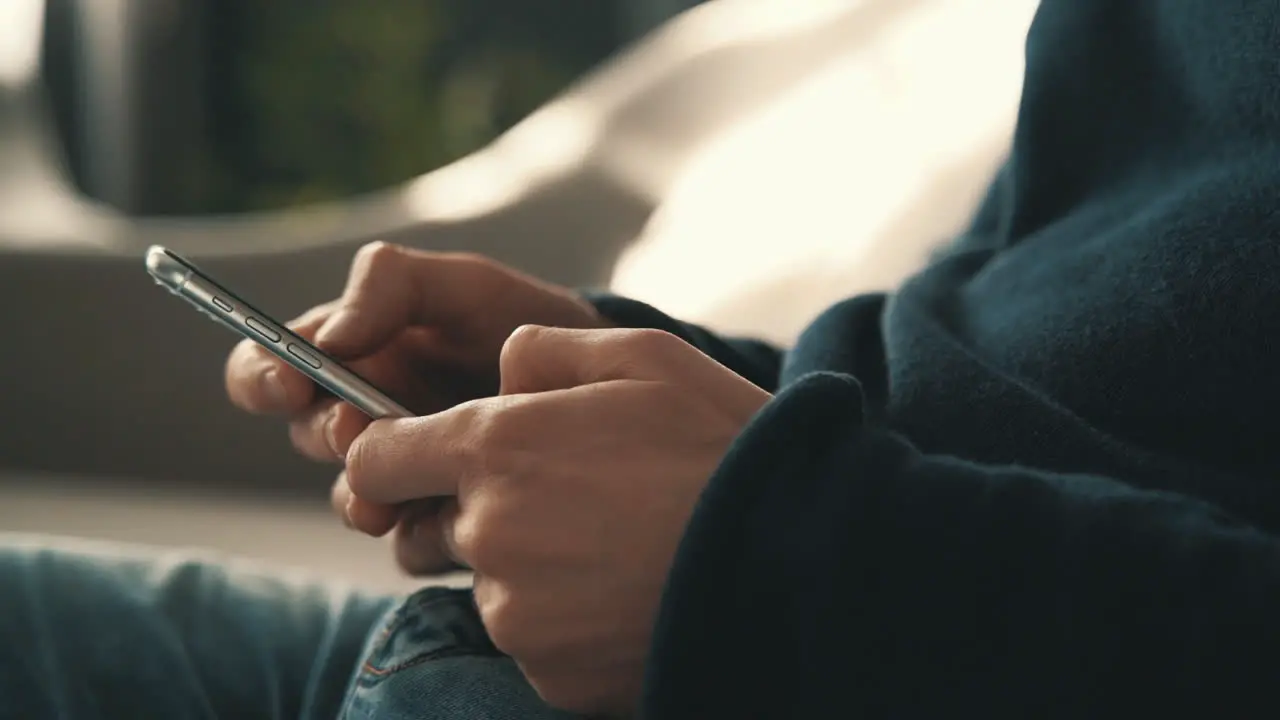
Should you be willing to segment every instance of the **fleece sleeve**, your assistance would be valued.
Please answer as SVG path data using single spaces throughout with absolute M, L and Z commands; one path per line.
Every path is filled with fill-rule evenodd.
M 1062 475 L 1016 467 L 994 467 L 920 453 L 901 437 L 863 423 L 859 386 L 849 375 L 815 374 L 787 387 L 752 423 L 727 456 L 703 495 L 677 555 L 657 622 L 644 697 L 645 718 L 980 717 L 1058 718 L 1280 716 L 1280 541 L 1187 497 L 1137 490 L 1119 478 Z
M 583 294 L 604 317 L 621 327 L 659 329 L 678 336 L 721 364 L 769 392 L 774 392 L 777 388 L 783 355 L 781 350 L 763 341 L 737 338 L 724 338 L 696 325 L 679 321 L 644 303 L 612 295 L 587 293 Z

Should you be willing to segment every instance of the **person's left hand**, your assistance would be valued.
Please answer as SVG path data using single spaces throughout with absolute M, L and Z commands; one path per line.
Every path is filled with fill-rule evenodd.
M 579 712 L 629 712 L 638 698 L 653 624 L 665 579 L 694 504 L 732 441 L 771 395 L 671 335 L 653 330 L 567 330 L 525 326 L 510 336 L 500 358 L 501 396 L 469 402 L 432 416 L 374 422 L 354 443 L 347 454 L 346 480 L 359 503 L 393 504 L 433 497 L 457 496 L 445 512 L 446 542 L 458 562 L 475 569 L 475 601 L 495 645 L 513 657 L 542 697 L 556 707 Z

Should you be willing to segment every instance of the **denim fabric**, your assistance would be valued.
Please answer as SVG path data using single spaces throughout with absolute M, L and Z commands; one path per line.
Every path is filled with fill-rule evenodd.
M 330 719 L 336 716 L 370 630 L 395 599 L 362 595 L 354 591 L 183 551 L 160 551 L 0 535 L 0 718 L 7 720 L 190 719 L 235 718 L 239 720 Z
M 483 718 L 487 720 L 567 720 L 576 716 L 551 709 L 543 703 L 512 661 L 492 645 L 481 623 L 469 589 L 427 588 L 413 595 L 391 611 L 373 636 L 350 692 L 341 720 L 455 720 L 459 718 Z
M 162 552 L 0 534 L 0 720 L 211 719 L 258 720 L 358 718 L 381 720 L 432 718 L 455 720 L 566 718 L 545 707 L 511 662 L 495 650 L 485 635 L 467 591 L 428 589 L 401 601 L 185 551 Z

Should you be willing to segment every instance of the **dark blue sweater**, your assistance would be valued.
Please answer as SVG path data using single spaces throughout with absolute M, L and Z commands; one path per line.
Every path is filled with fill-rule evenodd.
M 1028 39 L 1026 83 L 1013 150 L 966 234 L 895 294 L 855 297 L 823 313 L 785 355 L 760 344 L 721 340 L 629 300 L 601 299 L 601 310 L 622 324 L 670 329 L 777 395 L 737 441 L 710 483 L 681 546 L 661 609 L 644 699 L 646 715 L 661 718 L 1073 717 L 1280 716 L 1280 447 L 1276 436 L 1280 381 L 1280 244 L 1280 0 L 1044 0 Z

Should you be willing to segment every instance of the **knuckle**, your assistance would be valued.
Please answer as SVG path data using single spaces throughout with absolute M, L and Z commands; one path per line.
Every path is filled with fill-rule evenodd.
M 495 411 L 482 399 L 469 401 L 455 407 L 452 412 L 454 416 L 450 426 L 456 439 L 453 449 L 468 459 L 477 460 L 483 457 L 496 434 L 495 427 L 501 422 L 499 413 Z
M 492 570 L 492 559 L 500 554 L 494 539 L 487 531 L 482 521 L 477 519 L 474 513 L 464 513 L 456 519 L 449 534 L 452 552 L 469 566 L 478 571 Z
M 376 240 L 365 244 L 356 252 L 353 265 L 359 267 L 380 267 L 390 262 L 395 263 L 403 254 L 403 248 L 388 242 L 380 240 Z
M 460 418 L 450 441 L 438 451 L 449 456 L 451 465 L 459 469 L 460 476 L 469 481 L 481 481 L 491 486 L 527 472 L 530 465 L 527 449 L 530 423 L 522 403 L 496 408 L 473 401 Z M 496 504 L 485 511 L 499 512 L 499 508 Z
M 531 353 L 545 335 L 547 328 L 531 324 L 525 324 L 517 327 L 510 333 L 504 342 L 500 354 L 500 366 L 504 368 L 515 366 Z
M 658 329 L 636 329 L 623 331 L 606 342 L 606 347 L 601 360 L 619 374 L 626 376 L 643 376 L 652 373 L 655 367 L 664 368 L 681 362 L 681 357 L 691 349 L 690 345 L 676 335 Z
M 528 403 L 516 402 L 500 408 L 487 408 L 474 414 L 456 450 L 461 456 L 459 465 L 468 469 L 473 475 L 486 477 L 491 481 L 510 475 L 520 469 L 518 462 L 522 450 L 527 446 L 531 423 L 538 422 L 529 417 Z
M 525 654 L 530 646 L 526 625 L 520 620 L 518 607 L 513 598 L 512 594 L 506 586 L 486 578 L 478 578 L 475 590 L 476 605 L 486 630 L 495 647 L 507 655 L 518 658 Z
M 628 331 L 626 335 L 621 339 L 620 345 L 630 354 L 645 357 L 665 357 L 682 351 L 688 345 L 682 339 L 671 333 L 662 330 L 645 328 Z
M 407 249 L 384 241 L 379 240 L 365 244 L 356 252 L 348 271 L 346 289 L 336 305 L 349 310 L 355 305 L 361 305 L 367 294 L 371 293 L 382 284 L 392 281 L 404 272 Z

